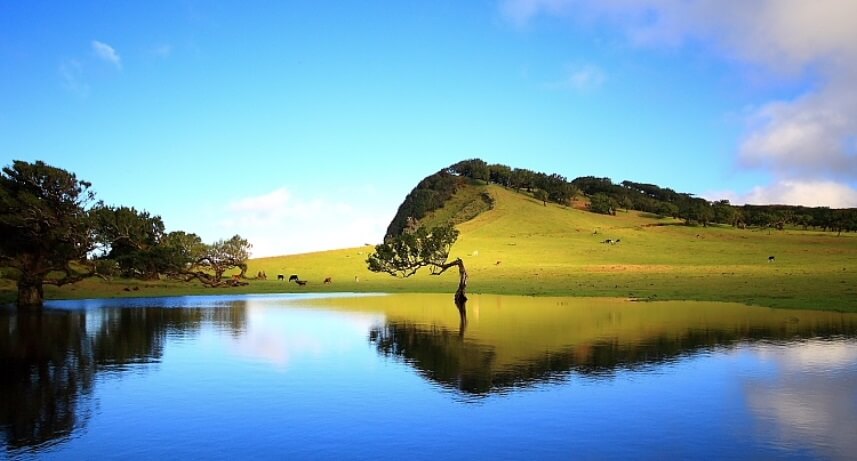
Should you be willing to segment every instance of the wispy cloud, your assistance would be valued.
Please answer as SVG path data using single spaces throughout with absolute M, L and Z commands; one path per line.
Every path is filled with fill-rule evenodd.
M 83 66 L 79 61 L 72 59 L 67 59 L 60 63 L 59 68 L 59 73 L 61 81 L 61 86 L 72 93 L 85 98 L 89 93 L 89 87 L 83 79 Z
M 240 198 L 227 203 L 222 213 L 226 218 L 220 221 L 221 228 L 241 234 L 253 244 L 253 257 L 261 257 L 359 246 L 365 243 L 377 243 L 382 237 L 390 217 L 386 211 L 359 208 L 353 204 L 324 197 L 311 198 L 295 196 L 286 188 L 279 188 L 265 194 Z
M 701 195 L 709 200 L 729 199 L 732 204 L 771 204 L 800 205 L 813 207 L 818 206 L 827 206 L 835 208 L 846 208 L 857 207 L 857 190 L 846 184 L 828 180 L 780 180 L 768 185 L 755 187 L 746 193 L 739 193 L 732 191 L 721 191 L 705 193 Z
M 91 43 L 92 49 L 96 56 L 100 59 L 112 64 L 118 69 L 122 69 L 121 59 L 119 55 L 113 47 L 103 42 L 94 39 Z
M 161 44 L 152 48 L 151 53 L 155 56 L 163 58 L 167 58 L 172 54 L 173 48 L 171 44 Z
M 690 41 L 701 44 L 712 52 L 739 63 L 743 63 L 786 78 L 803 79 L 812 71 L 812 89 L 792 98 L 769 101 L 748 114 L 746 132 L 736 152 L 736 162 L 740 167 L 769 170 L 777 181 L 769 190 L 786 190 L 782 184 L 804 184 L 836 180 L 839 187 L 850 195 L 856 191 L 848 183 L 857 179 L 857 88 L 853 84 L 857 76 L 857 2 L 849 0 L 828 0 L 809 2 L 802 0 L 764 0 L 749 2 L 738 0 L 506 0 L 501 3 L 500 11 L 513 25 L 524 26 L 543 16 L 600 21 L 617 29 L 637 46 L 676 47 Z
M 561 80 L 551 82 L 546 85 L 547 88 L 557 90 L 567 90 L 579 92 L 587 92 L 595 90 L 601 87 L 606 81 L 606 74 L 599 66 L 592 64 L 587 64 L 575 66 L 571 65 L 565 67 L 565 74 Z

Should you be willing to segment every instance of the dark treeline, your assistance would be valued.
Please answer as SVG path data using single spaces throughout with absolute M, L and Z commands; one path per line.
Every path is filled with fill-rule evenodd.
M 107 277 L 117 276 L 150 279 L 166 276 L 187 280 L 196 279 L 209 286 L 245 284 L 239 280 L 222 280 L 223 272 L 239 267 L 243 278 L 251 244 L 238 235 L 210 244 L 204 243 L 198 235 L 181 231 L 167 232 L 161 217 L 126 206 L 112 206 L 96 200 L 90 182 L 78 179 L 74 173 L 40 162 L 15 161 L 0 171 L 0 254 L 0 268 L 4 268 L 4 276 L 16 281 L 19 307 L 41 307 L 44 296 L 43 285 L 66 285 L 93 276 Z
M 782 229 L 788 226 L 837 232 L 857 231 L 857 209 L 832 209 L 828 207 L 812 207 L 781 205 L 732 205 L 728 200 L 712 201 L 656 185 L 626 181 L 616 184 L 609 178 L 600 178 L 591 176 L 579 177 L 571 181 L 559 174 L 551 174 L 499 164 L 490 164 L 480 159 L 469 159 L 454 164 L 424 179 L 406 198 L 388 229 L 387 235 L 398 235 L 407 228 L 409 221 L 421 219 L 427 212 L 442 207 L 445 201 L 466 181 L 497 184 L 519 192 L 525 191 L 544 204 L 551 202 L 567 206 L 578 197 L 588 197 L 587 209 L 591 212 L 614 215 L 620 210 L 636 210 L 662 217 L 670 217 L 683 220 L 688 225 L 724 224 L 742 228 L 749 227 Z

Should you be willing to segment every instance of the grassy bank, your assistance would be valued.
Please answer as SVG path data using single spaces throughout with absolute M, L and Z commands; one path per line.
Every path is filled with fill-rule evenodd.
M 857 235 L 794 230 L 778 231 L 739 229 L 728 227 L 688 227 L 670 219 L 660 219 L 635 212 L 620 212 L 615 216 L 602 216 L 577 209 L 534 201 L 531 197 L 494 186 L 486 187 L 495 199 L 495 208 L 457 226 L 462 232 L 451 257 L 462 256 L 470 274 L 469 291 L 476 293 L 628 297 L 646 300 L 689 300 L 726 301 L 773 307 L 815 309 L 857 312 Z M 355 248 L 250 260 L 248 273 L 267 272 L 268 281 L 252 281 L 248 287 L 210 290 L 199 285 L 156 282 L 90 280 L 70 287 L 47 287 L 48 298 L 71 298 L 228 293 L 262 293 L 310 291 L 407 292 L 454 292 L 457 276 L 451 272 L 436 278 L 426 271 L 406 280 L 366 271 L 365 260 L 372 246 Z M 276 280 L 277 274 L 297 274 L 310 283 L 305 287 Z M 11 284 L 7 282 L 0 288 L 6 301 L 11 299 Z M 327 276 L 332 278 L 332 284 L 321 283 Z M 609 238 L 619 244 L 602 243 Z

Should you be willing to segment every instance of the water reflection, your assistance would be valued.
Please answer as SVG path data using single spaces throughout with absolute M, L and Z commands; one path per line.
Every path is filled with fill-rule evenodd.
M 773 424 L 759 424 L 760 435 L 785 450 L 794 450 L 797 441 L 819 447 L 825 457 L 836 459 L 852 459 L 857 451 L 857 441 L 854 432 L 857 427 L 857 398 L 854 393 L 857 388 L 857 349 L 854 342 L 811 340 L 787 347 L 779 345 L 764 345 L 759 348 L 758 354 L 773 367 L 775 373 L 744 379 L 743 388 L 748 407 L 758 421 L 769 422 Z
M 487 296 L 471 296 L 465 309 L 456 309 L 447 295 L 395 295 L 368 297 L 317 298 L 280 296 L 184 298 L 56 303 L 43 313 L 0 312 L 0 440 L 10 456 L 98 459 L 105 457 L 174 458 L 237 458 L 370 459 L 382 451 L 392 458 L 510 458 L 567 459 L 570 452 L 585 458 L 704 457 L 708 451 L 724 458 L 769 459 L 783 455 L 847 459 L 857 448 L 850 433 L 857 424 L 857 314 L 778 310 L 712 303 L 632 303 L 628 301 Z
M 0 433 L 9 449 L 33 446 L 46 446 L 62 440 L 74 431 L 84 426 L 91 412 L 93 384 L 98 373 L 124 371 L 134 366 L 158 362 L 169 337 L 188 335 L 199 330 L 204 323 L 221 327 L 239 335 L 246 327 L 244 302 L 234 302 L 227 307 L 204 308 L 140 307 L 91 310 L 46 310 L 42 312 L 21 312 L 6 310 L 0 312 L 0 392 Z
M 854 336 L 857 332 L 857 316 L 834 313 L 807 311 L 787 311 L 739 306 L 698 303 L 674 303 L 635 305 L 622 301 L 606 302 L 568 301 L 556 306 L 539 305 L 538 301 L 510 298 L 513 303 L 487 312 L 484 303 L 498 303 L 497 297 L 482 297 L 481 317 L 469 333 L 466 309 L 459 309 L 459 325 L 456 331 L 447 320 L 430 320 L 396 315 L 397 309 L 388 309 L 387 322 L 370 330 L 369 339 L 381 355 L 398 357 L 415 368 L 424 376 L 446 387 L 472 395 L 485 395 L 563 378 L 572 373 L 592 377 L 610 376 L 620 369 L 638 369 L 675 361 L 682 357 L 726 347 L 747 341 L 792 341 L 804 338 L 827 338 L 839 335 Z M 508 318 L 512 308 L 516 314 L 529 313 Z

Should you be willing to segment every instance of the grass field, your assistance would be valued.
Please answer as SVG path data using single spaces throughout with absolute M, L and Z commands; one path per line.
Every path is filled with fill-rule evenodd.
M 493 186 L 484 186 L 496 200 L 493 209 L 457 226 L 462 233 L 450 257 L 462 256 L 470 275 L 468 291 L 475 293 L 617 297 L 645 300 L 685 300 L 724 301 L 772 307 L 818 309 L 857 312 L 857 235 L 794 230 L 774 231 L 725 227 L 688 227 L 670 219 L 660 219 L 636 212 L 620 212 L 615 216 L 606 216 L 534 200 L 529 195 Z M 458 279 L 452 272 L 436 277 L 424 272 L 405 280 L 367 271 L 365 261 L 373 247 L 364 247 L 250 260 L 248 274 L 266 271 L 268 281 L 252 281 L 249 287 L 207 290 L 198 285 L 155 282 L 90 280 L 70 287 L 47 288 L 47 297 L 73 298 L 208 293 L 258 293 L 307 291 L 406 292 L 449 292 L 451 297 Z M 277 274 L 298 274 L 310 283 L 304 288 L 275 279 Z M 4 281 L 4 298 L 10 299 L 11 283 Z M 620 240 L 619 244 L 602 243 L 605 239 Z M 328 276 L 334 280 L 330 285 L 321 283 Z M 472 189 L 468 196 L 479 197 Z

